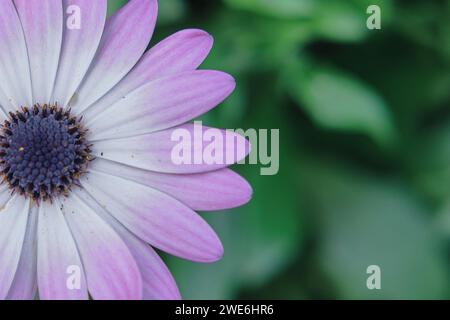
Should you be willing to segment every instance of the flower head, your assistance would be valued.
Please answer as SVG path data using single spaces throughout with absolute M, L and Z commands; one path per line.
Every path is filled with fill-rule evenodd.
M 90 148 L 86 140 L 86 133 L 78 119 L 70 115 L 70 111 L 62 109 L 56 106 L 42 106 L 36 105 L 31 109 L 25 107 L 9 115 L 9 119 L 5 120 L 1 128 L 3 133 L 0 138 L 2 166 L 2 174 L 12 190 L 25 197 L 30 197 L 37 201 L 48 200 L 53 197 L 68 194 L 72 185 L 78 180 L 84 172 L 91 157 Z
M 239 153 L 222 163 L 197 162 L 189 163 L 174 163 L 171 155 L 176 143 L 172 138 L 174 130 L 182 130 L 193 134 L 197 151 L 203 152 L 202 136 L 195 137 L 195 125 L 186 123 L 215 107 L 231 94 L 235 86 L 233 78 L 223 72 L 197 69 L 212 48 L 212 37 L 202 30 L 190 29 L 175 33 L 145 53 L 157 20 L 157 0 L 132 0 L 112 17 L 106 18 L 106 0 L 1 0 L 0 8 L 0 168 L 3 179 L 0 188 L 0 299 L 32 299 L 38 292 L 41 299 L 117 299 L 179 299 L 180 294 L 171 274 L 153 247 L 182 258 L 200 262 L 214 262 L 223 256 L 223 248 L 217 235 L 194 210 L 209 211 L 237 207 L 249 201 L 252 190 L 246 181 L 225 167 L 242 159 L 249 151 L 248 141 L 234 133 L 232 146 L 225 144 L 220 152 L 226 154 L 244 148 L 244 155 Z

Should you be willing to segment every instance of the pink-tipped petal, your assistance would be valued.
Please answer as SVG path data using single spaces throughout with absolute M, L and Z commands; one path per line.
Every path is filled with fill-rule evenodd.
M 197 69 L 207 56 L 212 48 L 213 43 L 213 39 L 209 34 L 204 31 L 195 29 L 188 29 L 176 33 L 162 41 L 147 52 L 129 74 L 116 86 L 103 97 L 93 105 L 84 113 L 86 118 L 88 119 L 106 110 L 110 106 L 137 88 L 153 80 L 166 76 L 187 71 L 191 71 Z
M 72 235 L 60 206 L 56 203 L 50 203 L 43 200 L 39 206 L 38 231 L 38 249 L 37 272 L 39 293 L 40 299 L 47 300 L 83 300 L 88 298 L 86 279 L 82 263 L 78 253 L 77 246 Z
M 92 297 L 97 300 L 137 300 L 142 298 L 142 280 L 140 272 L 136 263 L 128 248 L 116 232 L 99 217 L 86 203 L 76 196 L 74 190 L 71 196 L 60 200 L 61 206 L 74 237 L 77 243 L 86 273 L 89 291 Z
M 2 49 L 0 51 L 0 99 L 0 105 L 8 111 L 13 111 L 17 109 L 21 106 L 29 106 L 32 102 L 32 90 L 30 76 L 30 71 L 26 44 L 21 24 L 12 0 L 2 0 L 0 3 L 0 45 Z
M 114 162 L 102 159 L 97 159 L 92 165 L 92 169 L 120 177 L 140 183 L 164 192 L 179 200 L 194 210 L 205 211 L 211 211 L 228 209 L 241 206 L 248 202 L 251 198 L 252 194 L 252 188 L 246 180 L 231 170 L 226 168 L 210 172 L 194 174 L 168 174 L 148 171 L 124 165 Z
M 66 24 L 63 30 L 63 39 L 60 60 L 54 89 L 53 93 L 52 102 L 62 106 L 66 106 L 80 84 L 88 69 L 98 48 L 106 20 L 107 0 L 63 0 L 63 8 L 65 15 Z
M 9 291 L 7 298 L 9 300 L 33 300 L 37 291 L 37 234 L 38 208 L 33 206 L 30 210 L 28 222 L 21 256 L 14 280 Z
M 245 158 L 250 151 L 250 144 L 244 137 L 233 132 L 206 127 L 195 124 L 187 124 L 171 129 L 134 137 L 119 139 L 96 141 L 93 147 L 93 152 L 95 156 L 138 168 L 157 172 L 186 174 L 213 171 L 233 164 Z M 209 133 L 217 135 L 217 140 L 207 141 Z
M 19 263 L 23 246 L 27 225 L 30 207 L 30 203 L 28 200 L 24 200 L 20 195 L 14 195 L 1 207 L 0 212 L 0 300 L 5 299 L 13 282 Z
M 156 21 L 157 13 L 157 0 L 131 0 L 126 5 L 107 20 L 104 32 L 97 53 L 85 78 L 69 104 L 75 112 L 81 113 L 110 90 L 132 69 L 144 52 L 152 36 Z
M 143 299 L 160 300 L 177 300 L 181 298 L 179 290 L 173 277 L 167 267 L 157 253 L 147 244 L 128 231 L 125 227 L 114 218 L 96 201 L 84 190 L 80 189 L 75 191 L 77 196 L 88 205 L 119 234 L 126 244 L 134 257 L 142 275 L 143 287 Z
M 166 265 L 153 248 L 141 240 L 140 240 L 129 232 L 126 232 L 123 237 L 135 257 L 143 275 L 143 300 L 180 300 L 181 296 L 179 290 L 173 277 Z
M 223 254 L 223 247 L 218 237 L 209 225 L 196 213 L 182 203 L 159 191 L 134 182 L 102 173 L 91 171 L 88 177 L 82 180 L 82 185 L 94 199 L 128 229 L 141 239 L 156 247 L 173 255 L 197 262 L 211 262 L 219 260 Z
M 15 5 L 22 25 L 26 41 L 30 66 L 33 92 L 33 103 L 37 103 L 44 104 L 50 102 L 54 86 L 61 48 L 63 27 L 63 12 L 61 0 L 14 0 Z
M 217 71 L 196 70 L 169 76 L 153 81 L 139 88 L 125 96 L 107 109 L 98 116 L 87 119 L 87 124 L 92 130 L 91 140 L 99 140 L 126 137 L 149 133 L 173 127 L 187 122 L 199 116 L 213 108 L 222 102 L 231 94 L 235 87 L 235 81 L 230 75 Z

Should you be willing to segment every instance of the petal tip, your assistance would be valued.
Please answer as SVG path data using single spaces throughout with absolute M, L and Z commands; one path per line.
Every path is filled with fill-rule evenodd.
M 198 47 L 203 48 L 204 52 L 205 52 L 202 60 L 205 59 L 211 50 L 214 44 L 214 38 L 211 34 L 206 31 L 201 29 L 192 28 L 190 29 L 185 29 L 174 34 L 173 36 L 176 37 L 180 37 L 185 40 L 194 40 Z
M 223 90 L 225 97 L 225 99 L 229 97 L 234 91 L 236 87 L 237 84 L 235 78 L 231 75 L 227 73 L 219 71 L 216 71 L 218 75 L 220 80 L 223 84 Z
M 248 203 L 249 203 L 253 196 L 253 189 L 251 185 L 247 180 L 242 177 L 239 177 L 243 180 L 241 181 L 242 185 L 242 199 L 237 206 L 237 207 L 242 206 Z
M 215 244 L 211 246 L 212 252 L 201 261 L 199 262 L 208 263 L 214 263 L 220 261 L 224 256 L 224 248 L 222 243 L 220 239 L 216 236 Z

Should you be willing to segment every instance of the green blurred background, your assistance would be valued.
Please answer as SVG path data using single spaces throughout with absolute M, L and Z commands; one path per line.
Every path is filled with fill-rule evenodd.
M 258 165 L 235 166 L 237 170 L 250 181 L 254 189 L 253 201 L 244 207 L 226 212 L 204 214 L 223 240 L 226 255 L 220 263 L 201 265 L 165 256 L 185 299 L 317 299 L 450 299 L 450 1 L 390 0 L 160 0 L 159 22 L 151 45 L 181 28 L 203 28 L 215 36 L 215 48 L 202 68 L 225 70 L 237 78 L 238 85 L 234 95 L 204 118 L 205 124 L 227 128 L 253 128 L 280 129 L 280 170 L 277 176 L 261 176 Z M 366 9 L 371 3 L 381 6 L 382 30 L 366 29 Z M 374 264 L 381 267 L 381 290 L 368 290 L 366 268 Z M 127 1 L 110 0 L 110 13 Z

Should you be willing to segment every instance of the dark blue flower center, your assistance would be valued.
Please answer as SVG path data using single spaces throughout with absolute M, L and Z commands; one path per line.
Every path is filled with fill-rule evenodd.
M 1 127 L 0 146 L 0 154 L 1 172 L 12 189 L 26 196 L 30 196 L 36 200 L 46 200 L 62 194 L 66 195 L 84 172 L 91 157 L 90 147 L 85 140 L 86 131 L 81 128 L 80 121 L 71 115 L 70 111 L 54 106 L 36 106 L 31 109 L 25 108 L 15 113 L 10 113 L 9 118 Z

